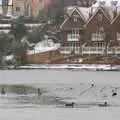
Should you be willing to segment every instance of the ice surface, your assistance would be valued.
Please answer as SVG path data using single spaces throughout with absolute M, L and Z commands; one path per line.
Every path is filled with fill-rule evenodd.
M 34 87 L 43 89 L 45 92 L 44 91 L 39 100 L 36 95 L 37 94 L 31 93 L 33 94 L 20 95 L 12 93 L 9 93 L 9 92 L 4 95 L 0 95 L 0 120 L 56 120 L 94 120 L 98 119 L 99 120 L 119 120 L 120 118 L 119 114 L 120 108 L 120 87 L 119 72 L 105 72 L 99 71 L 101 72 L 89 71 L 71 71 L 61 70 L 63 71 L 57 70 L 10 70 L 12 71 L 6 70 L 2 70 L 4 71 L 0 71 L 0 83 L 3 84 L 9 85 L 14 84 L 18 84 L 22 85 L 22 84 Z M 64 107 L 64 103 L 68 103 L 74 101 L 76 105 L 72 108 L 66 108 Z M 104 103 L 104 101 L 107 101 L 109 106 L 107 107 L 99 107 L 99 103 L 100 104 Z M 118 95 L 113 97 L 112 94 L 112 90 L 117 90 L 115 91 L 119 94 Z M 44 104 L 39 103 L 39 101 L 43 101 Z M 92 88 L 91 84 L 93 83 L 95 84 Z M 51 104 L 47 104 L 47 102 L 49 103 Z

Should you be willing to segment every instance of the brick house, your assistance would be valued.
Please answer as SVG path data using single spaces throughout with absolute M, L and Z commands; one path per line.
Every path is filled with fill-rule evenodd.
M 101 6 L 99 6 L 91 16 L 85 25 L 85 41 L 86 43 L 90 43 L 93 47 L 94 46 L 100 47 L 105 46 L 106 43 L 109 42 L 109 41 L 111 38 L 110 28 L 111 18 L 109 14 L 106 10 L 106 9 Z
M 70 54 L 74 53 L 75 54 L 79 54 L 79 55 L 83 53 L 82 51 L 84 47 L 95 47 L 98 49 L 99 47 L 101 51 L 100 54 L 104 54 L 105 51 L 107 55 L 107 48 L 111 46 L 112 45 L 118 45 L 120 37 L 120 33 L 119 22 L 120 18 L 119 11 L 120 11 L 119 7 L 116 6 L 116 3 L 111 3 L 111 6 L 105 6 L 105 0 L 104 2 L 100 2 L 97 7 L 95 6 L 96 7 L 84 8 L 75 6 L 72 10 L 69 10 L 70 13 L 69 13 L 67 18 L 65 20 L 60 27 L 60 33 L 62 42 L 61 51 L 62 54 Z M 95 49 L 94 49 L 93 52 L 97 50 Z M 111 53 L 113 52 L 108 52 Z
M 70 55 L 70 53 L 79 52 L 80 54 L 81 49 L 80 49 L 81 47 L 80 46 L 84 43 L 85 37 L 84 30 L 84 26 L 86 23 L 89 17 L 88 10 L 89 9 L 83 8 L 73 7 L 75 8 L 70 8 L 72 9 L 68 10 L 68 15 L 67 17 L 60 27 L 61 38 L 62 42 L 62 47 L 66 49 L 66 53 L 67 51 Z

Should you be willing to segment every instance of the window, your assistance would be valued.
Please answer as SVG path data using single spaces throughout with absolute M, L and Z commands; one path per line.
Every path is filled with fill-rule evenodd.
M 16 12 L 20 12 L 20 7 L 16 7 Z
M 5 13 L 8 9 L 8 0 L 2 0 L 2 8 Z
M 105 35 L 104 28 L 102 26 L 101 28 L 97 28 L 97 29 L 96 33 L 92 33 L 92 41 L 103 41 L 105 37 Z
M 73 28 L 71 32 L 67 34 L 67 41 L 79 41 L 80 37 L 80 33 L 78 32 L 80 32 L 78 28 Z
M 74 15 L 73 17 L 73 21 L 76 22 L 78 21 L 79 15 Z
M 120 42 L 120 33 L 117 32 L 117 40 L 119 40 Z
M 8 0 L 2 0 L 2 6 L 8 6 Z
M 98 14 L 97 17 L 98 21 L 101 22 L 102 22 L 103 18 L 104 17 L 100 14 Z
M 78 34 L 72 33 L 68 33 L 67 37 L 67 41 L 79 41 L 79 34 L 77 33 Z

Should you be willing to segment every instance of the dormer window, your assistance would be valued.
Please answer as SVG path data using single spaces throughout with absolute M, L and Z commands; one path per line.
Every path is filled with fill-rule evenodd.
M 74 15 L 73 17 L 73 21 L 76 22 L 78 21 L 79 15 Z

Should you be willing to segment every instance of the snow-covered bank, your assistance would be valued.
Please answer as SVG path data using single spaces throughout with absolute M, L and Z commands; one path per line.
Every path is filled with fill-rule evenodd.
M 70 109 L 72 108 L 65 108 L 67 109 L 60 108 L 56 108 L 50 107 L 48 108 L 44 107 L 39 109 L 38 108 L 34 108 L 20 109 L 0 109 L 0 119 L 3 120 L 81 120 L 79 119 L 86 120 L 118 120 L 120 119 L 119 114 L 119 108 L 103 108 L 105 109 L 99 108 L 92 108 L 91 110 L 87 108 L 85 109 L 81 109 L 81 110 L 76 108 Z
M 107 65 L 92 64 L 91 65 L 89 64 L 42 64 L 40 65 L 35 65 L 21 66 L 17 68 L 22 69 L 68 69 L 72 70 L 70 69 L 75 70 L 90 70 L 101 71 L 99 70 L 106 71 L 110 71 L 108 70 L 112 71 L 116 71 L 114 70 L 118 71 L 117 70 L 119 71 L 120 70 L 120 66 L 118 65 L 115 66 Z

